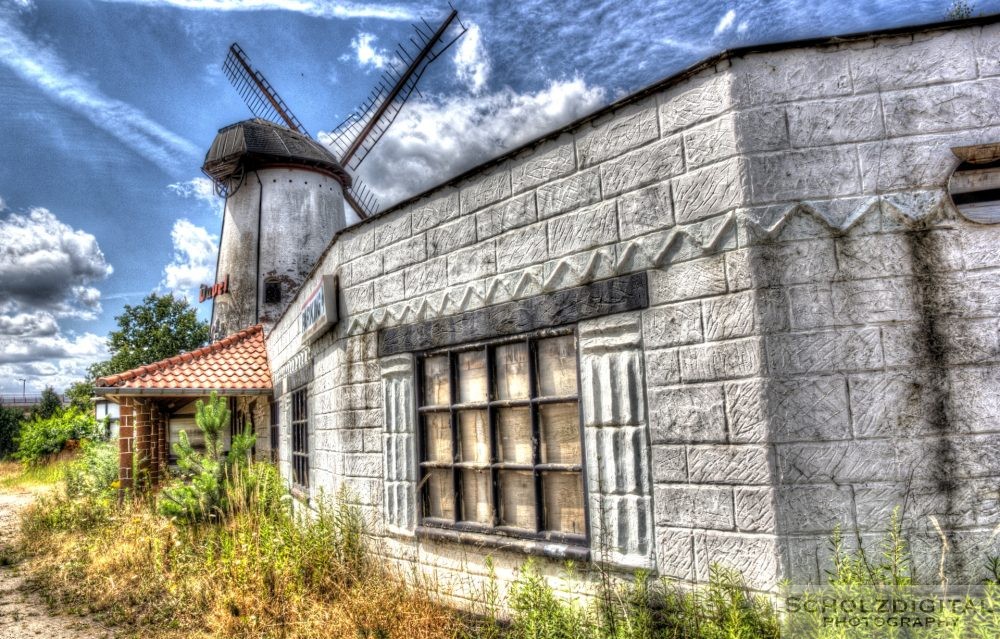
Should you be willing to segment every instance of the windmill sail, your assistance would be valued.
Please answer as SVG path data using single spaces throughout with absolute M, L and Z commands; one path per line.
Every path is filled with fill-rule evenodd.
M 457 17 L 457 11 L 453 9 L 436 30 L 424 21 L 423 26 L 415 25 L 416 38 L 409 39 L 416 50 L 412 52 L 402 45 L 396 49 L 401 69 L 393 67 L 386 71 L 362 105 L 345 119 L 332 133 L 329 142 L 337 154 L 342 165 L 352 170 L 356 169 L 390 126 L 413 91 L 428 66 L 448 49 L 465 31 L 464 27 L 446 42 L 443 37 Z
M 225 60 L 223 68 L 225 74 L 253 114 L 257 117 L 289 128 L 305 135 L 309 134 L 263 75 L 252 67 L 247 56 L 237 43 L 233 43 Z

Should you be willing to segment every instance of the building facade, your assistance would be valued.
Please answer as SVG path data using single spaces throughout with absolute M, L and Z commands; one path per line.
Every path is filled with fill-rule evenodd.
M 739 569 L 756 589 L 821 582 L 828 567 L 828 537 L 837 526 L 875 544 L 900 507 L 919 580 L 937 583 L 940 564 L 953 584 L 980 583 L 988 555 L 1000 552 L 1000 324 L 1000 234 L 995 207 L 1000 135 L 1000 26 L 980 21 L 723 54 L 373 218 L 337 232 L 281 315 L 267 326 L 266 347 L 273 383 L 272 424 L 258 427 L 262 456 L 273 440 L 281 470 L 305 504 L 347 489 L 364 511 L 385 557 L 426 576 L 444 595 L 470 601 L 482 586 L 490 556 L 501 585 L 532 555 L 555 580 L 567 558 L 702 583 L 712 562 Z

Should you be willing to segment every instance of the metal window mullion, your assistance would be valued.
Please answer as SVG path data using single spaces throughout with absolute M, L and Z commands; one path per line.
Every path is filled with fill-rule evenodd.
M 487 411 L 489 446 L 489 462 L 491 501 L 491 526 L 496 527 L 500 522 L 499 501 L 500 497 L 499 482 L 499 474 L 497 466 L 499 462 L 499 436 L 497 422 L 497 407 L 493 404 L 497 394 L 495 387 L 495 370 L 496 360 L 495 347 L 488 347 L 486 349 L 487 401 L 488 402 Z
M 537 404 L 532 400 L 530 411 L 532 435 L 532 457 L 536 522 L 536 532 L 541 533 L 544 529 L 544 521 L 542 503 L 542 489 L 541 472 L 537 467 L 541 464 L 540 449 L 540 424 Z M 537 354 L 534 340 L 526 339 L 528 353 L 529 389 L 530 399 L 534 400 L 538 395 L 537 382 Z
M 456 524 L 462 519 L 460 510 L 462 505 L 461 494 L 461 479 L 454 463 L 460 459 L 461 446 L 458 417 L 458 412 L 455 406 L 458 402 L 459 396 L 458 379 L 459 375 L 458 366 L 458 357 L 456 353 L 448 353 L 449 362 L 450 420 L 452 440 L 452 461 L 451 470 L 454 495 L 453 508 L 453 519 Z

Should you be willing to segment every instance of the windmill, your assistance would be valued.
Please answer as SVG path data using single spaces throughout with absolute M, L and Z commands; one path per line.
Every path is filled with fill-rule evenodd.
M 344 199 L 363 219 L 377 212 L 378 204 L 374 194 L 356 178 L 357 169 L 391 125 L 412 93 L 417 90 L 417 84 L 428 66 L 444 53 L 467 30 L 458 18 L 458 12 L 453 7 L 446 19 L 435 29 L 422 18 L 420 24 L 413 25 L 415 33 L 407 43 L 398 45 L 395 51 L 396 56 L 362 104 L 326 137 L 326 149 L 331 152 L 339 165 L 346 169 L 350 178 L 344 189 Z M 259 70 L 254 69 L 244 51 L 237 43 L 232 43 L 223 66 L 225 74 L 255 117 L 287 128 L 308 138 L 309 134 L 285 102 Z M 212 174 L 219 195 L 226 195 L 230 180 L 221 180 Z M 447 33 L 457 19 L 458 32 Z

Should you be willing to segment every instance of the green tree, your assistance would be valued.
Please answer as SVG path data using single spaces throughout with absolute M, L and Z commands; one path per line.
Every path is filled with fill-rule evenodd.
M 954 0 L 954 1 L 946 13 L 946 19 L 953 20 L 967 19 L 973 17 L 974 5 L 966 0 Z
M 62 408 L 62 399 L 51 386 L 47 386 L 42 393 L 39 403 L 32 408 L 31 415 L 31 419 L 49 419 L 58 413 Z
M 119 329 L 109 332 L 108 343 L 111 359 L 93 365 L 89 372 L 94 379 L 115 374 L 164 359 L 203 346 L 209 339 L 210 331 L 208 323 L 198 320 L 195 309 L 183 298 L 175 298 L 172 294 L 158 295 L 154 293 L 146 297 L 141 305 L 126 305 L 123 313 L 115 318 Z
M 23 417 L 20 411 L 0 405 L 0 459 L 7 457 L 17 450 L 17 438 L 23 422 Z
M 94 408 L 92 398 L 94 394 L 94 386 L 92 381 L 85 380 L 74 383 L 67 389 L 66 394 L 70 401 L 70 405 L 76 407 L 85 412 L 92 412 Z

